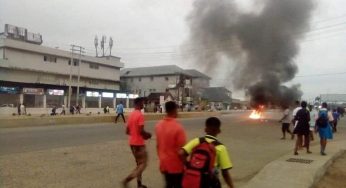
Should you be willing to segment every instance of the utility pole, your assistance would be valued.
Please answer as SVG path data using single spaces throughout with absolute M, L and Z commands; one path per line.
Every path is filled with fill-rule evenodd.
M 77 86 L 76 101 L 76 105 L 80 104 L 79 103 L 79 96 L 80 78 L 80 71 L 81 59 L 82 53 L 85 53 L 83 47 L 76 45 L 71 45 L 71 57 L 70 72 L 70 76 L 69 93 L 69 97 L 68 102 L 69 108 L 71 104 L 71 100 L 72 88 L 71 86 L 72 82 L 72 64 L 74 64 L 74 60 L 73 55 L 74 57 L 75 52 L 78 53 L 78 64 L 75 65 L 78 66 L 78 71 Z

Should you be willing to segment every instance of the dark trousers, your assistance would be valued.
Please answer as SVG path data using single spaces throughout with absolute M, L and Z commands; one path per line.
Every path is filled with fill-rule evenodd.
M 165 182 L 166 182 L 165 188 L 182 188 L 182 182 L 183 174 L 181 173 L 176 174 L 164 173 Z
M 333 132 L 337 132 L 337 126 L 338 122 L 339 121 L 335 120 L 332 122 L 333 128 Z
M 120 116 L 121 116 L 125 124 L 125 118 L 123 113 L 118 113 L 115 120 L 116 123 L 119 117 Z
M 288 123 L 282 123 L 282 132 L 285 134 L 287 132 L 291 134 L 291 132 L 289 128 L 290 124 Z

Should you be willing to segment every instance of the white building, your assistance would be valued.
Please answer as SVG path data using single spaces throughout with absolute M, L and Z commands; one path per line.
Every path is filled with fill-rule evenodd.
M 152 93 L 164 93 L 168 90 L 174 98 L 174 100 L 179 101 L 180 104 L 194 102 L 198 99 L 197 94 L 201 89 L 209 87 L 209 83 L 211 78 L 204 74 L 196 70 L 185 70 L 175 65 L 165 65 L 161 66 L 143 67 L 129 68 L 125 68 L 121 70 L 121 79 L 122 89 L 130 92 L 140 94 L 138 95 L 147 97 Z
M 96 57 L 82 55 L 80 64 L 77 54 L 73 55 L 73 61 L 71 64 L 71 52 L 49 47 L 42 46 L 42 36 L 30 33 L 26 29 L 8 25 L 6 25 L 5 32 L 1 34 L 0 41 L 0 106 L 16 106 L 20 103 L 24 103 L 27 108 L 41 108 L 45 113 L 49 107 L 56 106 L 67 105 L 70 71 L 72 74 L 72 88 L 71 105 L 76 105 L 76 89 L 78 84 L 80 88 L 79 104 L 84 108 L 102 108 L 107 105 L 113 107 L 116 102 L 116 94 L 120 87 L 120 68 L 124 67 L 124 63 L 121 62 L 119 57 L 112 56 Z M 81 80 L 77 83 L 77 79 L 78 72 Z M 123 96 L 119 94 L 123 98 L 129 98 Z

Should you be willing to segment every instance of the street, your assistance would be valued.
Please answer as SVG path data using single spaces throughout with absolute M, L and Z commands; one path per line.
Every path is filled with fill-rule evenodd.
M 106 123 L 102 124 L 53 126 L 26 128 L 0 129 L 0 180 L 0 187 L 92 187 L 119 187 L 119 183 L 135 166 L 124 132 L 124 124 Z M 237 187 L 243 185 L 268 163 L 293 150 L 294 140 L 281 140 L 281 127 L 277 120 L 281 114 L 275 113 L 266 113 L 267 121 L 253 120 L 248 119 L 249 112 L 231 114 L 222 115 L 222 132 L 219 137 L 221 142 L 226 145 L 233 161 L 234 168 L 230 171 Z M 150 158 L 149 165 L 144 174 L 144 183 L 151 187 L 163 187 L 163 182 L 159 172 L 155 148 L 155 137 L 147 143 Z M 184 125 L 189 139 L 203 135 L 205 117 L 191 119 L 181 119 L 180 122 Z M 342 118 L 340 130 L 336 136 L 336 140 L 343 139 L 339 136 L 345 134 L 345 122 Z M 152 132 L 156 121 L 150 121 L 146 123 L 147 129 Z M 314 145 L 319 144 L 317 135 L 312 143 Z M 314 155 L 318 155 L 320 151 L 312 151 Z

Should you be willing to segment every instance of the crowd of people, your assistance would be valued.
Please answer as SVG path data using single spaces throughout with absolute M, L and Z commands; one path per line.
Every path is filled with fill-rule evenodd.
M 221 184 L 219 180 L 220 171 L 228 187 L 233 188 L 233 183 L 229 171 L 233 166 L 226 147 L 217 139 L 217 135 L 221 133 L 221 121 L 215 117 L 208 118 L 205 123 L 205 135 L 187 142 L 186 137 L 186 133 L 182 125 L 176 120 L 178 113 L 178 107 L 175 102 L 171 101 L 165 104 L 166 116 L 156 124 L 155 131 L 157 144 L 157 153 L 159 161 L 160 171 L 165 179 L 165 188 L 221 188 Z M 153 136 L 149 132 L 145 130 L 145 123 L 142 111 L 144 104 L 144 98 L 138 98 L 134 99 L 135 109 L 129 116 L 127 121 L 126 132 L 128 135 L 128 142 L 137 165 L 136 167 L 122 182 L 122 187 L 128 187 L 128 183 L 137 178 L 137 188 L 146 188 L 142 181 L 142 174 L 147 166 L 148 160 L 148 156 L 145 142 Z M 118 116 L 123 112 L 120 107 L 117 108 Z
M 295 135 L 297 136 L 296 143 L 294 149 L 294 155 L 299 155 L 298 150 L 305 148 L 307 153 L 310 154 L 310 141 L 314 140 L 314 134 L 318 133 L 320 140 L 320 155 L 326 155 L 326 150 L 327 140 L 333 139 L 333 133 L 337 133 L 337 126 L 340 119 L 341 115 L 337 109 L 329 109 L 327 103 L 322 103 L 321 107 L 309 105 L 304 101 L 300 102 L 296 101 L 295 107 L 291 114 L 288 106 L 284 106 L 283 115 L 280 121 L 282 124 L 282 131 L 283 137 L 280 139 L 286 139 L 286 133 L 290 134 L 293 141 Z M 293 127 L 293 131 L 290 131 L 290 125 L 294 126 Z

